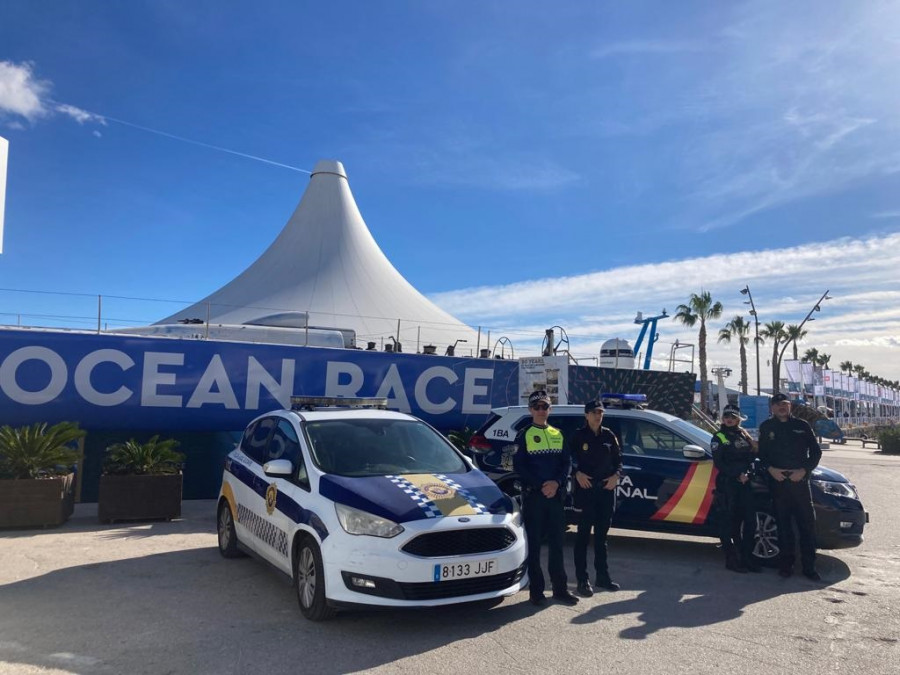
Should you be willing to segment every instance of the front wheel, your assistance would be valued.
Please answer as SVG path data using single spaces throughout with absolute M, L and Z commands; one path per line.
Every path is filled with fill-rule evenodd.
M 238 542 L 231 510 L 227 502 L 223 500 L 220 503 L 217 518 L 218 549 L 221 555 L 226 558 L 234 558 L 241 557 L 243 554 L 238 547 Z
M 778 532 L 777 523 L 774 516 L 768 511 L 756 509 L 756 528 L 752 553 L 753 557 L 761 564 L 772 564 L 778 558 L 780 551 L 778 543 Z
M 324 568 L 320 551 L 315 542 L 307 537 L 300 545 L 294 560 L 294 586 L 301 612 L 308 619 L 314 621 L 322 621 L 330 618 L 335 615 L 335 610 L 327 605 L 325 594 Z

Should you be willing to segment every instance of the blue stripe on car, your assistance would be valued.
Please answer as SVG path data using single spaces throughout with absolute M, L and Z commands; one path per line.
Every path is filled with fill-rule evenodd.
M 276 503 L 276 509 L 281 512 L 293 522 L 306 525 L 314 529 L 322 541 L 326 539 L 329 533 L 324 523 L 316 513 L 303 507 L 283 492 L 279 491 Z M 269 483 L 265 477 L 257 475 L 248 467 L 237 461 L 231 461 L 226 468 L 235 478 L 250 488 L 264 500 Z

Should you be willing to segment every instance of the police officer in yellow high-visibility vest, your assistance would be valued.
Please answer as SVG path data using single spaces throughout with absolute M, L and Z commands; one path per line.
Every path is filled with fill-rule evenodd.
M 756 529 L 756 508 L 751 481 L 753 473 L 753 463 L 756 457 L 752 437 L 739 425 L 745 418 L 737 405 L 727 404 L 722 413 L 721 426 L 713 436 L 710 445 L 717 474 L 716 479 L 715 502 L 721 541 L 727 569 L 740 573 L 761 571 L 759 563 L 753 557 Z
M 549 568 L 553 597 L 564 604 L 574 605 L 579 601 L 568 589 L 563 554 L 565 523 L 563 499 L 571 466 L 570 456 L 561 432 L 547 423 L 550 412 L 551 402 L 546 390 L 532 392 L 529 398 L 529 410 L 532 416 L 532 424 L 520 431 L 516 438 L 516 449 L 513 459 L 514 469 L 523 483 L 523 515 L 528 543 L 529 594 L 531 603 L 537 606 L 545 604 L 545 582 L 540 562 L 542 542 L 546 537 L 549 550 Z

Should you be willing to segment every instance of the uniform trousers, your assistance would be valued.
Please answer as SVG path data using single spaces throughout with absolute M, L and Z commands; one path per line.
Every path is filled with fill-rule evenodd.
M 771 490 L 778 530 L 778 538 L 780 550 L 779 566 L 783 569 L 792 569 L 794 564 L 796 543 L 793 529 L 796 524 L 799 541 L 801 564 L 804 572 L 815 571 L 815 516 L 809 482 L 806 478 L 796 483 L 786 479 L 780 482 L 771 481 Z
M 581 508 L 574 547 L 574 557 L 576 577 L 579 583 L 588 581 L 587 568 L 587 547 L 592 528 L 594 532 L 594 565 L 597 581 L 609 580 L 607 556 L 607 534 L 610 527 L 615 505 L 615 491 L 602 488 L 602 481 L 598 481 L 599 485 L 595 485 L 587 489 L 576 487 L 574 496 L 576 508 Z
M 716 500 L 719 511 L 719 538 L 725 552 L 728 553 L 736 548 L 744 561 L 750 561 L 755 540 L 756 526 L 756 507 L 750 482 L 742 484 L 734 479 L 717 481 L 716 494 Z M 741 531 L 743 526 L 743 535 Z
M 553 498 L 547 498 L 538 490 L 533 490 L 524 497 L 523 508 L 523 515 L 528 544 L 528 556 L 529 592 L 531 597 L 541 596 L 545 589 L 545 581 L 541 566 L 541 556 L 542 542 L 546 539 L 548 546 L 549 572 L 553 593 L 562 593 L 567 591 L 567 579 L 563 558 L 564 533 L 566 525 L 563 504 L 559 494 Z

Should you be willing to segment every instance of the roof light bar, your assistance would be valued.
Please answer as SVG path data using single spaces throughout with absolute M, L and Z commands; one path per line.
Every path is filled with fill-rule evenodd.
M 365 408 L 386 409 L 388 401 L 386 397 L 359 397 L 355 398 L 345 397 L 321 397 L 299 396 L 291 396 L 290 401 L 291 405 L 290 410 L 306 410 L 310 411 L 318 408 L 329 407 L 354 408 Z
M 613 393 L 605 393 L 600 395 L 602 399 L 629 401 L 640 403 L 645 403 L 648 397 L 644 394 L 635 394 Z

